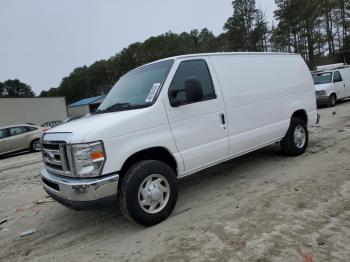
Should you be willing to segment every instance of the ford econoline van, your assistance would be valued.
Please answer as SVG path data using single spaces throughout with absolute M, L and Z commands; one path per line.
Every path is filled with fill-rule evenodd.
M 308 145 L 308 128 L 316 123 L 317 117 L 315 92 L 311 74 L 301 55 L 274 53 L 213 53 L 181 56 L 165 59 L 142 66 L 128 73 L 119 79 L 96 112 L 84 118 L 58 126 L 47 131 L 42 138 L 42 151 L 45 167 L 41 173 L 43 185 L 48 194 L 62 204 L 75 209 L 80 209 L 103 205 L 107 203 L 118 203 L 121 210 L 128 218 L 142 225 L 149 226 L 159 223 L 170 215 L 177 201 L 177 180 L 217 164 L 253 151 L 279 141 L 285 155 L 298 156 L 304 153 Z
M 334 107 L 338 100 L 344 99 L 350 97 L 350 66 L 341 66 L 329 70 L 313 72 L 313 77 L 316 91 L 317 103 L 320 106 L 325 105 L 329 107 Z

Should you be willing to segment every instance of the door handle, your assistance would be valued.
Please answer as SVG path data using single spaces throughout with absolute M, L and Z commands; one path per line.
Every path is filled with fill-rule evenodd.
M 221 112 L 220 117 L 222 125 L 226 125 L 225 115 L 222 113 Z

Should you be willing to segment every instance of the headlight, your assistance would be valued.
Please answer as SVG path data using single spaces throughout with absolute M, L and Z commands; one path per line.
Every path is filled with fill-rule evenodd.
M 103 146 L 102 142 L 92 142 L 94 143 L 82 144 L 72 144 L 72 153 L 74 165 L 75 166 L 76 176 L 81 177 L 94 177 L 99 176 L 102 171 L 103 165 L 105 161 L 105 155 Z
M 326 91 L 316 91 L 316 95 L 319 96 L 326 96 Z

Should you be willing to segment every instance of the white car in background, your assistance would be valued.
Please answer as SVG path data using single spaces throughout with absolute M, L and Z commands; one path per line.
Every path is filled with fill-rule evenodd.
M 338 100 L 344 99 L 350 97 L 350 67 L 346 66 L 341 66 L 343 67 L 338 67 L 330 70 L 320 71 L 313 72 L 313 76 L 316 92 L 317 106 L 326 105 L 330 107 L 334 107 Z
M 14 125 L 10 126 L 0 127 L 0 155 L 12 153 L 19 151 L 30 150 L 33 152 L 37 152 L 41 151 L 40 139 L 43 133 L 47 128 L 26 124 L 20 125 Z

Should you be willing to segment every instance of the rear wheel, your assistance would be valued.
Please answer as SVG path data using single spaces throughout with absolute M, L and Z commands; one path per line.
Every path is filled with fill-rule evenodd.
M 337 99 L 336 95 L 335 94 L 331 94 L 329 98 L 328 105 L 330 107 L 334 107 L 336 105 Z
M 41 144 L 39 139 L 36 139 L 32 141 L 30 146 L 30 150 L 33 152 L 40 152 L 41 150 Z
M 151 226 L 159 223 L 166 219 L 170 215 L 174 208 L 177 200 L 177 179 L 174 170 L 166 164 L 162 162 L 154 160 L 146 160 L 137 163 L 130 167 L 122 178 L 120 189 L 118 193 L 119 206 L 124 215 L 136 223 L 146 226 Z
M 307 124 L 302 119 L 294 117 L 292 117 L 291 121 L 290 126 L 287 133 L 281 142 L 281 146 L 284 153 L 287 155 L 293 156 L 297 156 L 302 155 L 305 151 L 308 145 L 308 135 Z

